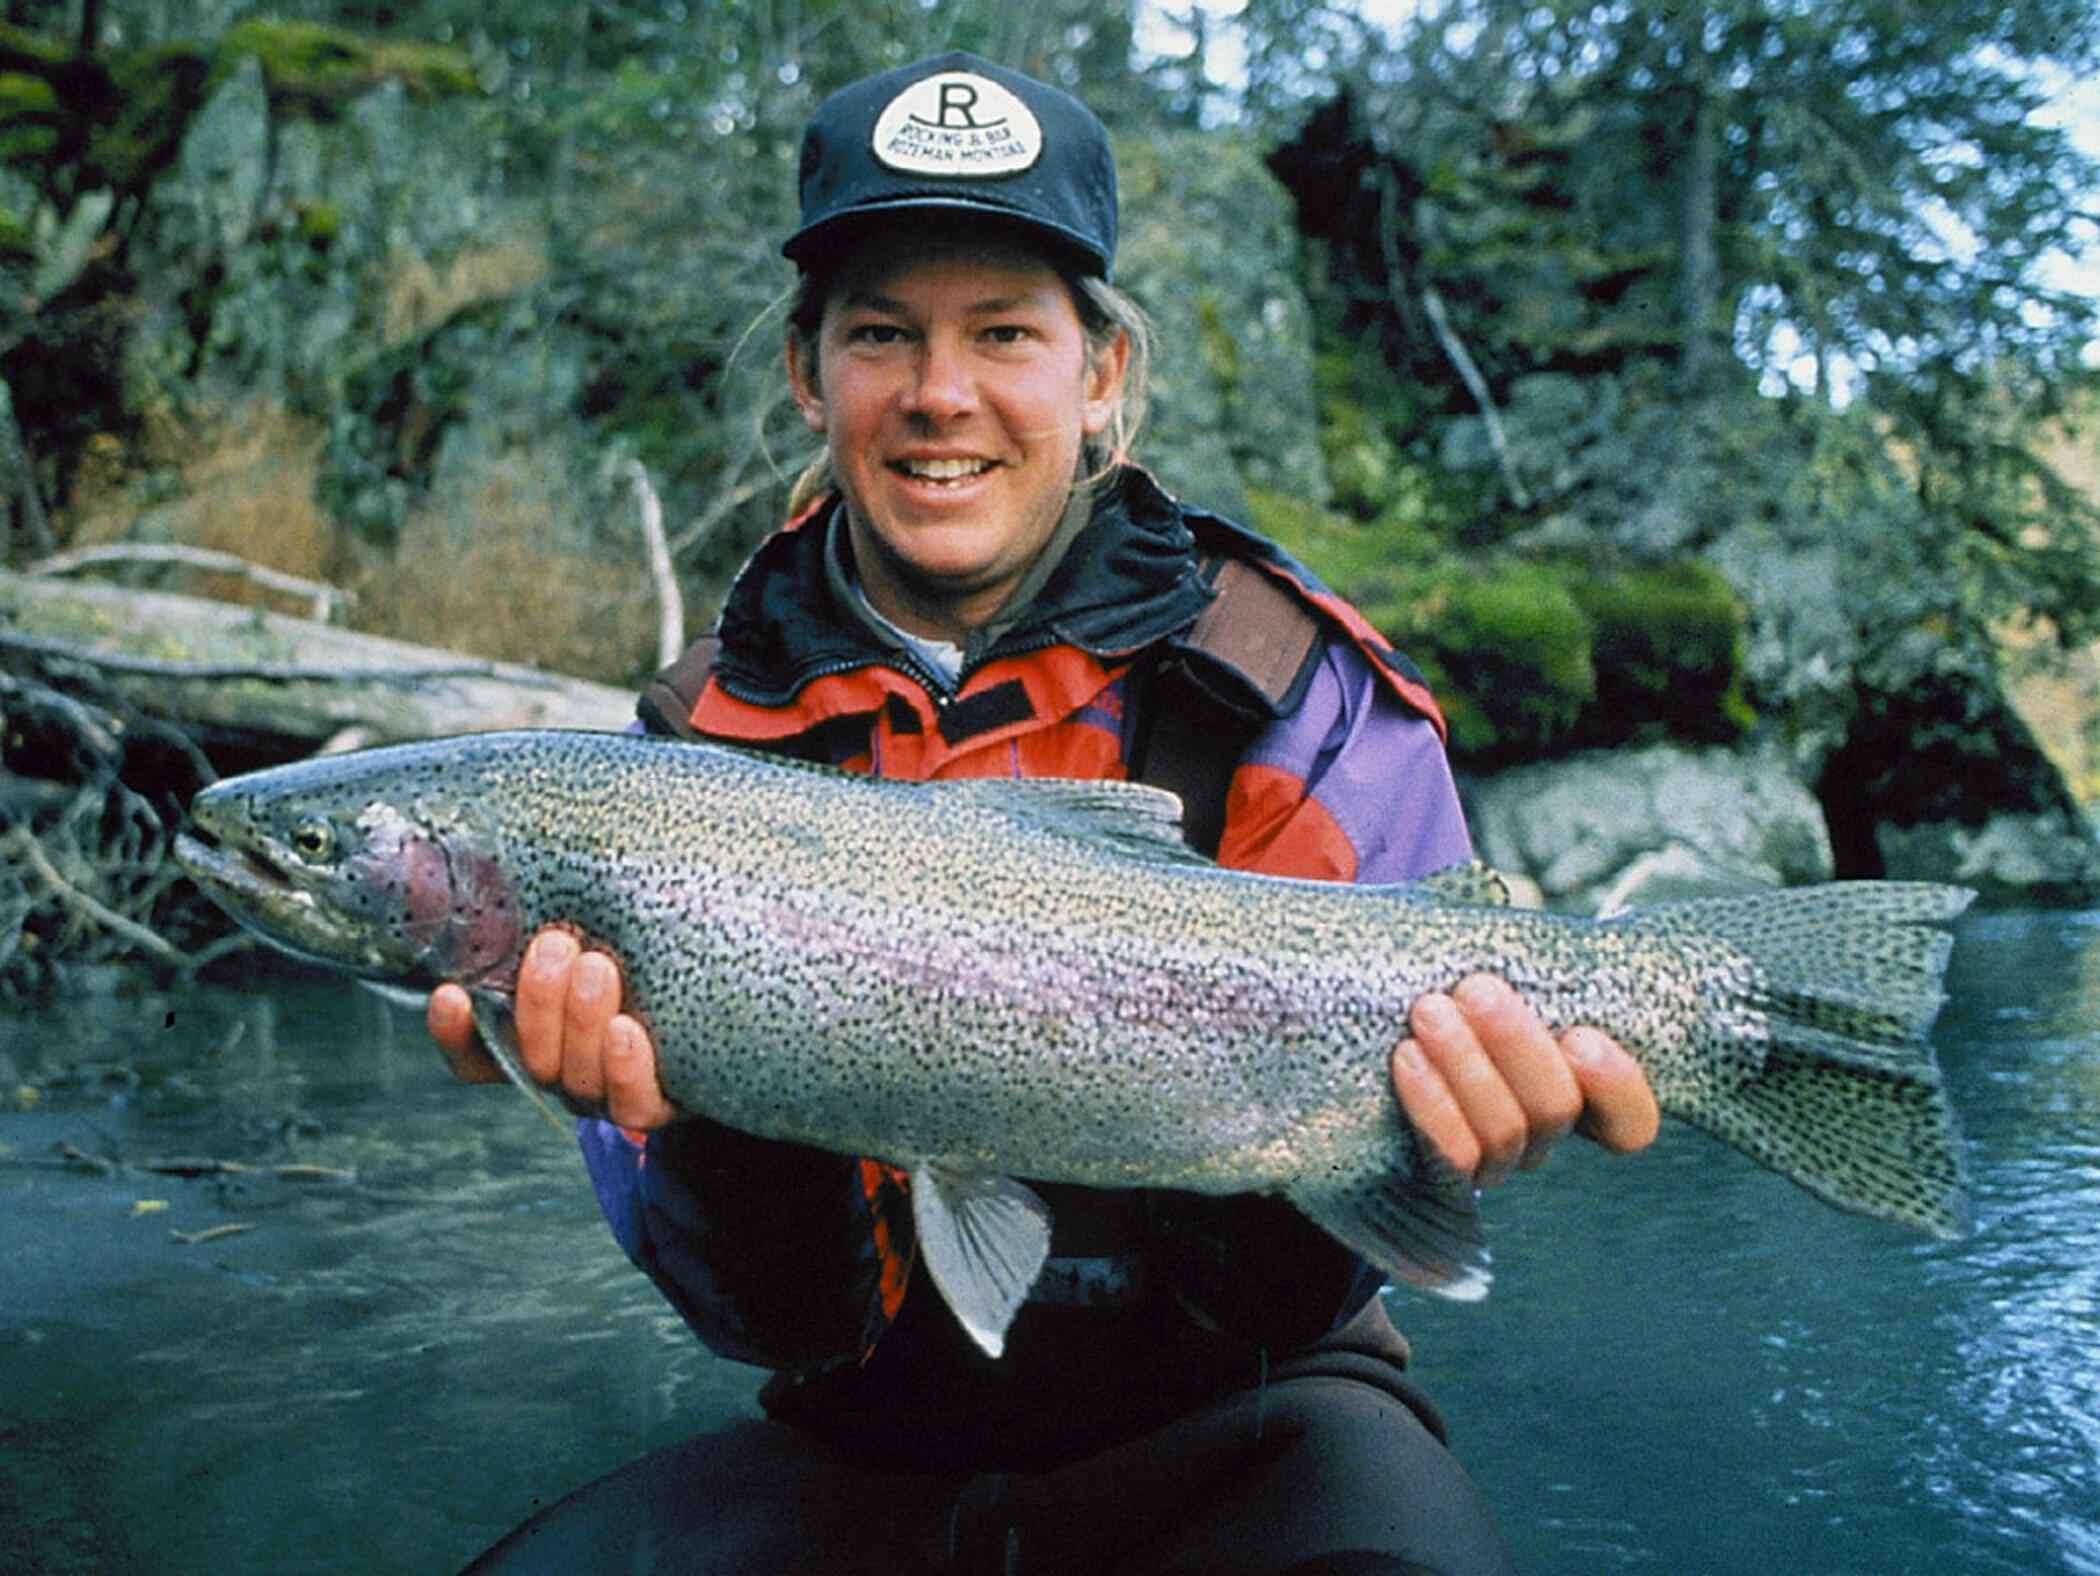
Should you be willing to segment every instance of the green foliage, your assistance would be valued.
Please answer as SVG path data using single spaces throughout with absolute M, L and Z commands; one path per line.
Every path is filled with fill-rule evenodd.
M 1917 7 L 1722 0 L 1687 9 L 1455 0 L 1420 27 L 1383 33 L 1315 0 L 1249 0 L 1241 15 L 1251 117 L 1286 140 L 1272 161 L 1299 198 L 1302 224 L 1327 242 L 1323 312 L 1342 334 L 1376 347 L 1450 433 L 1426 453 L 1482 476 L 1492 467 L 1479 400 L 1459 375 L 1423 304 L 1434 289 L 1505 426 L 1525 505 L 1505 491 L 1507 521 L 1596 536 L 1642 553 L 1691 551 L 1751 521 L 1782 489 L 1728 432 L 1747 392 L 1784 405 L 1803 431 L 1828 423 L 1835 380 L 1879 414 L 1881 440 L 1909 471 L 1976 617 L 2033 612 L 2069 640 L 2100 635 L 2100 517 L 2037 461 L 2033 435 L 2096 376 L 2081 358 L 2100 332 L 2100 303 L 2054 286 L 2043 266 L 2050 249 L 2085 246 L 2100 170 L 2041 109 L 2043 66 L 2073 81 L 2100 69 L 2100 13 L 2084 0 Z M 1601 431 L 1530 419 L 1524 396 L 1542 374 L 1578 380 L 1578 409 L 1609 414 Z
M 1705 743 L 1731 743 L 1756 722 L 1745 691 L 1747 608 L 1725 578 L 1708 563 L 1686 559 L 1662 564 L 1572 569 L 1564 581 L 1571 597 L 1591 625 L 1598 689 L 1579 731 L 1583 745 L 1642 743 L 1669 737 Z
M 1321 334 L 1313 366 L 1323 449 L 1334 507 L 1361 522 L 1401 522 L 1453 537 L 1476 501 L 1447 474 L 1410 453 L 1409 443 L 1421 444 L 1430 414 L 1417 390 L 1394 375 L 1377 356 L 1327 330 Z
M 1250 519 L 1351 600 L 1423 669 L 1448 716 L 1454 755 L 1466 766 L 1488 766 L 1606 745 L 1667 739 L 1725 744 L 1755 722 L 1746 691 L 1743 602 L 1714 568 L 1698 561 L 1599 565 L 1563 553 L 1533 556 L 1459 551 L 1422 527 L 1392 517 L 1364 526 L 1288 494 L 1252 492 Z
M 108 63 L 112 97 L 105 115 L 97 117 L 80 166 L 72 178 L 77 191 L 104 189 L 140 201 L 158 176 L 173 163 L 183 138 L 203 100 L 207 69 L 203 56 L 193 47 L 179 45 L 126 51 L 113 55 Z
M 55 147 L 58 133 L 54 122 L 60 110 L 58 95 L 47 80 L 18 72 L 0 71 L 0 155 L 10 159 L 40 156 Z
M 35 264 L 38 254 L 35 238 L 31 230 L 12 214 L 0 208 L 0 269 L 27 270 Z

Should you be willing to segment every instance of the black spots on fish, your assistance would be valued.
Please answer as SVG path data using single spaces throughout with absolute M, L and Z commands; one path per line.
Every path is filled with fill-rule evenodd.
M 1940 1080 L 1928 1063 L 1908 1068 L 1833 1063 L 1820 1050 L 1783 1045 L 1773 1048 L 1763 1075 L 1720 1108 L 1693 1113 L 1695 1123 L 1836 1205 L 1946 1236 L 1961 1231 L 1965 1217 L 1958 1147 L 1950 1140 L 1954 1123 Z
M 1967 904 L 1966 892 L 1922 884 L 1841 883 L 1727 899 L 1693 901 L 1634 918 L 1661 938 L 1705 937 L 1696 945 L 1742 958 L 1729 979 L 1748 978 L 1734 996 L 1707 1002 L 1699 1038 L 1718 1043 L 1732 1021 L 1754 1026 L 1762 1051 L 1753 1075 L 1732 1084 L 1655 1087 L 1665 1109 L 1730 1142 L 1833 1204 L 1945 1234 L 1958 1231 L 1963 1213 L 1958 1140 L 1926 1034 L 1943 999 L 1940 982 L 1952 942 L 1940 927 Z

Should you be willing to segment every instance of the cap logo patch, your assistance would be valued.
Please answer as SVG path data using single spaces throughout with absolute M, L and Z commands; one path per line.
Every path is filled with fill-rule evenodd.
M 1044 134 L 1033 112 L 1013 93 L 994 81 L 970 72 L 946 72 L 918 80 L 891 101 L 876 120 L 871 148 L 880 163 L 908 174 L 966 178 L 1012 174 L 1029 168 L 1041 154 Z

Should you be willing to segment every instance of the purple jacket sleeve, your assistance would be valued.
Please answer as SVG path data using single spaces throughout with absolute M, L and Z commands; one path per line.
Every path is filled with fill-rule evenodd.
M 579 1122 L 579 1142 L 601 1206 L 616 1239 L 709 1348 L 728 1358 L 774 1368 L 806 1367 L 864 1350 L 879 1322 L 881 1268 L 859 1162 L 849 1157 L 762 1139 L 695 1117 L 640 1138 L 601 1120 Z
M 1220 863 L 1264 873 L 1374 883 L 1406 882 L 1471 858 L 1470 840 L 1443 746 L 1433 725 L 1400 698 L 1355 645 L 1337 637 L 1328 644 L 1297 709 L 1259 734 L 1243 756 L 1228 795 L 1226 830 L 1219 851 Z

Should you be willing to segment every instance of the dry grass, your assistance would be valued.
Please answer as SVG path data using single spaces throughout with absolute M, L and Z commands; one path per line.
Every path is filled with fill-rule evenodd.
M 419 255 L 402 251 L 389 261 L 378 307 L 382 342 L 391 347 L 427 331 L 464 307 L 479 301 L 514 295 L 543 277 L 547 268 L 544 242 L 539 236 L 517 231 L 496 236 L 489 244 L 460 251 L 440 271 Z
M 382 556 L 338 528 L 313 500 L 323 435 L 315 423 L 260 403 L 182 431 L 164 430 L 131 454 L 112 438 L 93 446 L 94 465 L 62 526 L 71 546 L 144 539 L 221 550 L 273 569 L 346 588 L 357 596 L 348 621 L 354 628 L 492 659 L 527 663 L 612 683 L 631 683 L 652 666 L 655 614 L 637 532 L 614 526 L 601 547 L 582 546 L 574 523 L 595 506 L 529 460 L 490 465 L 408 519 L 394 553 Z M 169 586 L 221 599 L 303 612 L 241 578 L 189 573 Z M 172 500 L 143 510 L 132 488 L 136 475 L 158 468 Z
M 611 549 L 582 550 L 558 540 L 550 522 L 562 516 L 532 479 L 497 473 L 483 476 L 459 511 L 426 508 L 408 519 L 392 560 L 369 564 L 356 580 L 360 626 L 375 632 L 500 660 L 527 663 L 611 683 L 633 682 L 652 666 L 654 612 L 639 545 L 624 559 Z
M 314 501 L 314 485 L 323 436 L 316 424 L 260 402 L 205 419 L 189 429 L 154 429 L 131 453 L 114 437 L 93 438 L 68 520 L 70 545 L 81 547 L 146 539 L 233 553 L 252 562 L 311 580 L 329 580 L 338 558 L 336 529 Z M 230 601 L 278 606 L 279 601 L 238 576 L 188 576 L 180 588 Z M 135 474 L 153 470 L 173 475 L 169 501 L 142 508 L 130 485 Z

